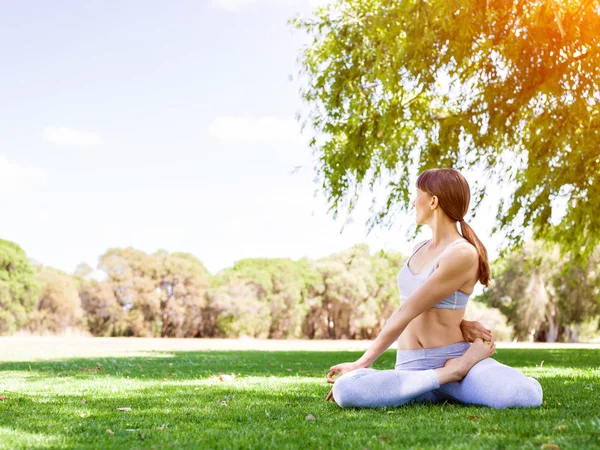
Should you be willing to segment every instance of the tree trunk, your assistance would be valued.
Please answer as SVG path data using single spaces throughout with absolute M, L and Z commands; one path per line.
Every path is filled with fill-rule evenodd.
M 552 315 L 546 312 L 546 317 L 548 325 L 548 329 L 546 335 L 546 342 L 556 342 L 558 337 L 559 327 L 558 321 L 556 315 Z

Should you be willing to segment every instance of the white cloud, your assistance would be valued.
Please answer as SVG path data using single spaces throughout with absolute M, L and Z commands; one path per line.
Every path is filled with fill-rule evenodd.
M 297 141 L 301 139 L 300 126 L 295 120 L 285 120 L 272 117 L 255 118 L 247 117 L 234 117 L 226 116 L 215 119 L 209 127 L 209 134 L 214 137 L 226 142 L 236 142 L 253 143 L 260 142 L 265 143 L 287 141 Z
M 48 126 L 50 127 L 45 127 L 43 131 L 44 139 L 62 147 L 80 147 L 93 146 L 101 144 L 102 140 L 98 134 L 74 129 L 66 127 L 58 127 Z
M 212 5 L 219 8 L 231 11 L 239 10 L 251 4 L 256 2 L 256 0 L 213 0 Z
M 0 193 L 12 193 L 32 190 L 36 187 L 44 184 L 47 178 L 46 171 L 40 168 L 25 167 L 18 164 L 9 162 L 5 157 L 0 156 Z
M 332 0 L 308 0 L 308 2 L 309 6 L 313 7 L 326 6 Z
M 306 4 L 310 7 L 324 6 L 332 0 L 212 0 L 212 5 L 215 7 L 230 11 L 237 11 L 247 7 L 253 4 L 260 4 L 272 6 L 300 6 Z

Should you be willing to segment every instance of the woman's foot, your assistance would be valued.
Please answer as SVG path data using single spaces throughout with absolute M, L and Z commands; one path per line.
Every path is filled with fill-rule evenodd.
M 472 367 L 480 361 L 491 356 L 495 353 L 495 343 L 492 341 L 487 341 L 477 338 L 463 355 L 457 358 L 449 359 L 445 364 L 443 368 L 435 369 L 439 380 L 440 385 L 450 382 L 460 381 L 464 378 Z
M 451 381 L 459 381 L 463 379 L 474 365 L 478 363 L 478 362 L 491 356 L 495 353 L 495 343 L 492 341 L 484 341 L 478 337 L 463 355 L 457 358 L 450 359 L 445 363 L 444 368 L 450 369 L 450 376 L 453 376 L 454 380 Z

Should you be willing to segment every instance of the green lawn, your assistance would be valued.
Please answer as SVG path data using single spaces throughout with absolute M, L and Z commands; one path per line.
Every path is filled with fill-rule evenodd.
M 134 357 L 72 358 L 63 360 L 1 363 L 0 395 L 7 397 L 0 404 L 0 448 L 95 448 L 99 449 L 148 448 L 324 448 L 465 448 L 558 448 L 543 444 L 554 444 L 562 449 L 600 448 L 600 349 L 499 349 L 494 358 L 538 379 L 544 390 L 544 404 L 541 408 L 499 410 L 455 404 L 417 405 L 383 409 L 344 408 L 323 401 L 331 386 L 324 379 L 330 365 L 358 358 L 363 352 L 301 352 L 213 351 L 154 353 Z M 374 364 L 375 369 L 393 368 L 396 351 L 388 350 Z M 232 380 L 220 381 L 219 372 L 236 375 Z M 316 420 L 306 420 L 310 413 Z M 123 413 L 117 409 L 132 408 Z

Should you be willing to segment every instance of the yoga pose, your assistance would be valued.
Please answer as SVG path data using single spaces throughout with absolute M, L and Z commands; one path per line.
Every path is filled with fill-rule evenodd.
M 331 399 L 341 407 L 387 407 L 419 402 L 429 403 L 450 400 L 468 404 L 483 405 L 495 408 L 541 406 L 543 394 L 539 382 L 516 369 L 502 364 L 490 357 L 496 352 L 491 333 L 478 323 L 463 321 L 466 304 L 477 280 L 487 287 L 490 277 L 486 249 L 473 231 L 464 220 L 470 201 L 470 188 L 465 178 L 457 170 L 444 168 L 427 170 L 416 179 L 417 195 L 412 204 L 416 209 L 416 223 L 428 225 L 432 231 L 432 238 L 416 245 L 412 255 L 398 273 L 397 281 L 401 303 L 388 320 L 375 340 L 361 358 L 354 362 L 338 364 L 330 368 L 326 381 L 334 385 L 326 400 Z M 397 339 L 398 343 L 395 369 L 379 370 L 368 367 Z M 456 222 L 460 222 L 461 234 L 457 231 Z

